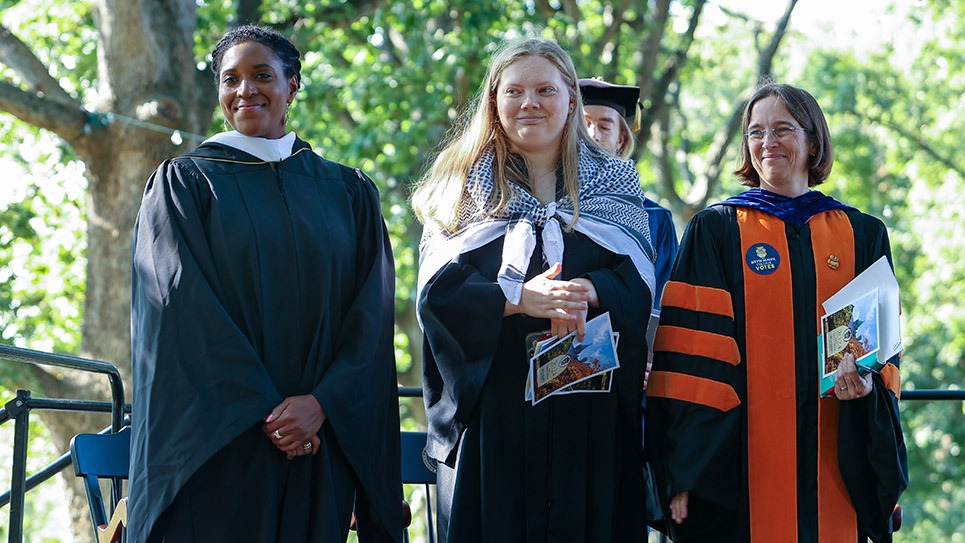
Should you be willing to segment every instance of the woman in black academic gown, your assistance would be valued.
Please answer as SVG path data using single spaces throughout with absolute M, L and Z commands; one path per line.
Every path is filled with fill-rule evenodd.
M 818 338 L 820 304 L 880 258 L 892 259 L 885 224 L 812 188 L 828 178 L 834 161 L 828 125 L 816 100 L 804 90 L 783 84 L 766 84 L 751 97 L 743 114 L 742 162 L 736 173 L 751 189 L 697 214 L 687 227 L 670 280 L 663 293 L 661 318 L 654 345 L 654 365 L 648 386 L 647 441 L 674 541 L 763 543 L 794 541 L 798 543 L 892 541 L 891 514 L 909 479 L 897 401 L 900 385 L 897 355 L 878 372 L 857 371 L 853 354 L 845 354 L 836 371 L 831 397 L 819 398 Z
M 397 390 L 393 352 L 393 263 L 375 185 L 359 171 L 321 158 L 285 127 L 288 109 L 300 85 L 299 52 L 286 38 L 268 28 L 244 26 L 224 35 L 212 54 L 222 112 L 235 131 L 218 134 L 188 154 L 163 162 L 148 182 L 136 224 L 133 265 L 133 347 L 134 389 L 129 541 L 326 542 L 346 540 L 354 505 L 363 540 L 401 540 L 401 500 Z
M 424 382 L 429 431 L 427 454 L 438 462 L 440 536 L 451 542 L 643 541 L 646 533 L 641 451 L 640 405 L 646 358 L 645 332 L 651 307 L 653 260 L 643 196 L 634 164 L 607 155 L 588 137 L 572 60 L 554 41 L 530 39 L 505 43 L 494 56 L 477 99 L 414 193 L 414 206 L 426 228 L 420 254 L 418 312 L 425 334 Z M 551 396 L 535 404 L 526 400 L 528 335 L 545 331 L 560 337 L 574 330 L 582 336 L 587 320 L 608 311 L 614 331 L 619 333 L 619 366 L 607 390 Z

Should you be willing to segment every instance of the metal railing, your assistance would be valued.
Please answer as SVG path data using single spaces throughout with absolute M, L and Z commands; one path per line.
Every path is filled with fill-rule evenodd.
M 26 492 L 52 477 L 70 464 L 70 456 L 67 452 L 45 468 L 27 478 L 26 467 L 30 411 L 37 409 L 88 412 L 110 412 L 112 416 L 111 431 L 118 431 L 123 425 L 125 411 L 129 411 L 129 407 L 125 405 L 123 385 L 119 371 L 113 364 L 65 355 L 30 350 L 0 344 L 0 360 L 69 369 L 106 375 L 109 381 L 111 393 L 111 402 L 69 399 L 33 398 L 29 390 L 17 390 L 16 397 L 5 404 L 0 411 L 0 425 L 13 418 L 15 424 L 11 482 L 11 489 L 0 497 L 0 506 L 10 503 L 8 543 L 20 543 L 23 539 L 23 518 Z M 114 481 L 111 488 L 112 498 L 115 505 L 121 494 L 121 481 Z
M 62 455 L 49 465 L 29 477 L 26 476 L 27 441 L 30 411 L 34 409 L 92 412 L 110 412 L 112 416 L 111 426 L 101 432 L 115 432 L 123 428 L 125 414 L 131 412 L 130 404 L 125 404 L 122 379 L 116 367 L 109 363 L 70 356 L 18 348 L 0 344 L 0 360 L 71 369 L 106 375 L 109 379 L 112 397 L 111 402 L 69 399 L 33 398 L 29 390 L 18 390 L 16 397 L 0 408 L 0 424 L 15 419 L 15 431 L 11 489 L 0 496 L 0 507 L 11 504 L 8 543 L 21 543 L 23 536 L 23 519 L 25 494 L 69 466 L 71 462 L 69 452 Z M 902 390 L 901 400 L 926 400 L 965 401 L 965 390 Z M 417 398 L 423 395 L 422 387 L 398 387 L 399 398 Z M 112 499 L 115 505 L 121 494 L 120 480 L 112 483 Z

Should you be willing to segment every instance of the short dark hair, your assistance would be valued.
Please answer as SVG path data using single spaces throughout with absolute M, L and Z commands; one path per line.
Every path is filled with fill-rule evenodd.
M 217 85 L 219 79 L 221 64 L 225 53 L 232 47 L 241 43 L 256 42 L 266 46 L 274 52 L 282 64 L 286 78 L 296 77 L 296 83 L 300 83 L 301 77 L 300 73 L 301 65 L 299 51 L 290 40 L 277 31 L 269 27 L 250 25 L 243 25 L 228 31 L 219 41 L 212 53 L 212 62 L 211 67 Z
M 735 174 L 745 186 L 759 187 L 761 180 L 759 174 L 753 167 L 746 133 L 749 125 L 752 109 L 757 102 L 769 96 L 777 96 L 785 105 L 790 113 L 805 131 L 814 150 L 814 154 L 809 157 L 809 187 L 818 185 L 824 182 L 830 174 L 833 164 L 833 148 L 826 119 L 815 98 L 805 90 L 785 84 L 769 83 L 758 88 L 745 107 L 742 121 L 741 162 Z

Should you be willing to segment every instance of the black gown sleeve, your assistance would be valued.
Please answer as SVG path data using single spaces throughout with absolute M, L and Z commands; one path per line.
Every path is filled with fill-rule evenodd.
M 743 408 L 739 400 L 743 375 L 741 366 L 667 347 L 663 336 L 685 333 L 713 334 L 733 344 L 736 352 L 738 342 L 734 318 L 697 308 L 685 308 L 688 300 L 716 293 L 732 308 L 735 300 L 743 300 L 743 292 L 730 292 L 725 248 L 728 226 L 719 209 L 711 207 L 694 217 L 685 231 L 670 280 L 681 287 L 674 292 L 668 287 L 663 294 L 661 315 L 654 346 L 654 362 L 647 393 L 646 442 L 663 508 L 667 513 L 670 499 L 679 492 L 689 491 L 692 505 L 698 499 L 728 509 L 735 509 L 734 497 L 740 494 L 739 472 Z M 721 404 L 719 397 L 733 398 L 730 405 Z
M 838 434 L 839 446 L 839 468 L 857 514 L 859 532 L 873 541 L 891 541 L 891 516 L 901 494 L 908 486 L 907 454 L 900 422 L 898 399 L 892 389 L 897 389 L 901 383 L 886 383 L 882 373 L 874 373 L 872 392 L 864 398 L 841 403 Z M 863 261 L 870 265 L 883 255 L 891 261 L 890 244 L 885 226 L 877 219 L 863 214 L 853 222 L 861 225 L 861 231 L 856 232 L 856 251 L 864 251 Z M 895 356 L 887 362 L 895 368 L 899 367 L 899 357 Z M 897 375 L 897 368 L 892 374 Z
M 189 159 L 177 159 L 163 163 L 147 182 L 135 227 L 132 278 L 132 320 L 133 412 L 129 510 L 133 541 L 145 540 L 159 515 L 170 505 L 179 489 L 204 462 L 282 401 L 258 353 L 231 318 L 223 303 L 223 291 L 203 225 L 210 206 L 211 195 L 206 182 Z
M 629 257 L 622 256 L 620 262 L 612 268 L 603 268 L 586 273 L 596 289 L 600 307 L 596 312 L 600 313 L 609 312 L 613 330 L 620 332 L 618 351 L 622 370 L 617 372 L 618 378 L 615 383 L 621 410 L 635 433 L 633 438 L 636 443 L 642 443 L 642 428 L 639 421 L 647 354 L 646 333 L 652 306 L 652 294 Z
M 506 299 L 497 283 L 486 278 L 463 255 L 446 265 L 429 280 L 421 292 L 417 306 L 424 331 L 424 391 L 427 416 L 430 427 L 427 454 L 438 461 L 449 463 L 454 461 L 454 451 L 466 422 L 474 407 L 497 350 Z
M 397 540 L 401 537 L 401 481 L 398 398 L 394 350 L 394 265 L 388 233 L 382 218 L 377 189 L 373 182 L 356 170 L 340 165 L 343 181 L 353 196 L 354 214 L 356 218 L 357 259 L 356 268 L 358 278 L 354 299 L 344 314 L 332 361 L 312 393 L 323 408 L 345 454 L 351 463 L 364 489 L 357 507 L 360 511 L 360 535 L 370 532 L 379 535 L 367 537 L 366 541 Z M 380 518 L 367 525 L 369 506 Z M 392 528 L 387 535 L 380 525 Z

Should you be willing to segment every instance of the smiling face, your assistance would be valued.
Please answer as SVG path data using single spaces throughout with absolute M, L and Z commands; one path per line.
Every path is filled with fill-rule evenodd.
M 583 105 L 585 120 L 590 135 L 608 154 L 616 156 L 623 144 L 625 136 L 622 129 L 619 115 L 616 110 L 610 107 L 601 105 Z
M 762 140 L 748 140 L 750 156 L 752 165 L 760 177 L 760 185 L 762 189 L 792 197 L 798 196 L 808 191 L 809 181 L 809 166 L 810 156 L 814 151 L 808 135 L 790 113 L 783 101 L 778 96 L 770 95 L 755 103 L 751 112 L 748 125 L 748 131 L 759 130 L 767 130 Z M 780 127 L 791 127 L 796 129 L 782 138 L 775 137 L 773 129 Z
M 501 75 L 496 90 L 496 105 L 499 121 L 513 147 L 521 153 L 545 153 L 559 150 L 565 124 L 574 106 L 574 99 L 565 84 L 558 68 L 548 60 L 540 56 L 529 55 L 520 58 L 508 66 Z
M 224 55 L 219 76 L 219 100 L 224 115 L 229 124 L 239 132 L 249 136 L 275 139 L 285 135 L 285 114 L 298 88 L 297 77 L 285 78 L 283 65 L 272 49 L 258 42 L 242 42 L 228 49 Z

